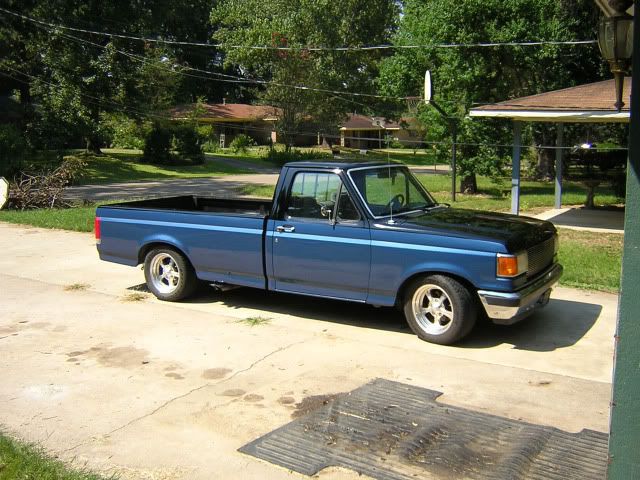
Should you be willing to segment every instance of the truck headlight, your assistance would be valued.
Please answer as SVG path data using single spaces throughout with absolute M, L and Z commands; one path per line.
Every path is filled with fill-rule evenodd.
M 527 272 L 528 268 L 528 256 L 527 252 L 522 252 L 516 255 L 497 254 L 497 277 L 516 277 Z

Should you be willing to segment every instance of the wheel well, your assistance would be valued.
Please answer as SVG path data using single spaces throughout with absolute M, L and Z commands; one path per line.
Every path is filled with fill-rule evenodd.
M 470 292 L 474 293 L 477 289 L 472 283 L 463 277 L 448 272 L 434 271 L 427 271 L 423 272 L 419 272 L 411 276 L 404 281 L 398 290 L 395 302 L 396 306 L 402 307 L 404 300 L 404 295 L 408 285 L 414 280 L 419 277 L 425 276 L 436 275 L 440 275 L 448 277 L 454 279 L 467 288 Z
M 179 248 L 174 245 L 164 242 L 154 242 L 143 246 L 138 253 L 138 265 L 144 263 L 145 258 L 148 253 L 152 250 L 156 248 L 166 248 L 171 249 L 179 253 L 191 264 L 189 257 Z

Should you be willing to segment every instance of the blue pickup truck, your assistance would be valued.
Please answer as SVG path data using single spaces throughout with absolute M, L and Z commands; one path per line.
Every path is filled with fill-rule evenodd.
M 293 162 L 283 166 L 272 200 L 248 200 L 184 196 L 127 202 L 97 208 L 95 235 L 100 259 L 132 266 L 143 264 L 148 289 L 160 300 L 176 301 L 191 295 L 200 281 L 258 288 L 267 290 L 403 308 L 409 326 L 424 341 L 450 345 L 468 334 L 482 314 L 498 324 L 512 324 L 548 302 L 551 290 L 561 276 L 563 268 L 557 262 L 558 240 L 556 229 L 548 222 L 503 214 L 456 209 L 437 203 L 405 165 L 384 163 Z

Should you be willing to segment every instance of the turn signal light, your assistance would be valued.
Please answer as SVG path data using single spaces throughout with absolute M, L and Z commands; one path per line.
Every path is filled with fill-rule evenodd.
M 497 276 L 510 277 L 518 275 L 518 264 L 516 256 L 501 256 L 497 258 Z
M 497 276 L 502 277 L 515 277 L 527 272 L 528 270 L 528 257 L 527 252 L 523 252 L 517 255 L 508 255 L 498 254 L 497 259 Z

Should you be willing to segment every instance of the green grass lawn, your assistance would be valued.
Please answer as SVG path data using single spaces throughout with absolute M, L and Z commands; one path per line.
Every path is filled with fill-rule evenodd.
M 105 477 L 91 473 L 84 469 L 73 469 L 66 466 L 61 462 L 50 457 L 39 447 L 25 444 L 0 433 L 0 480 L 105 480 Z M 112 480 L 117 477 L 108 477 Z
M 93 232 L 96 206 L 78 206 L 73 208 L 63 209 L 41 209 L 20 211 L 12 210 L 0 210 L 0 221 L 3 221 L 16 224 L 21 224 L 44 228 L 51 228 L 83 232 Z
M 511 207 L 511 188 L 510 179 L 504 179 L 500 182 L 494 181 L 487 177 L 478 176 L 478 186 L 480 193 L 476 195 L 456 194 L 456 202 L 451 202 L 451 176 L 447 174 L 421 174 L 417 177 L 427 189 L 439 202 L 451 204 L 457 208 L 464 208 L 508 212 Z M 522 181 L 520 202 L 522 213 L 534 213 L 554 206 L 554 182 Z M 572 205 L 582 205 L 586 197 L 586 191 L 579 183 L 565 181 L 563 187 L 563 194 L 562 198 L 563 206 Z M 274 186 L 264 185 L 245 185 L 238 190 L 243 195 L 268 198 L 272 197 Z M 605 206 L 618 205 L 620 201 L 608 187 L 598 187 L 596 191 L 595 201 L 597 206 Z
M 142 151 L 130 150 L 105 149 L 103 156 L 89 155 L 83 156 L 88 165 L 86 172 L 82 177 L 78 179 L 77 184 L 98 184 L 134 181 L 182 178 L 193 178 L 242 173 L 248 173 L 248 171 L 228 166 L 212 161 L 208 161 L 201 165 L 185 166 L 153 165 L 141 163 Z
M 561 285 L 577 288 L 604 291 L 617 293 L 620 286 L 621 261 L 623 244 L 623 235 L 617 234 L 586 232 L 559 228 L 560 241 L 559 260 L 564 267 L 564 274 L 560 281 Z

